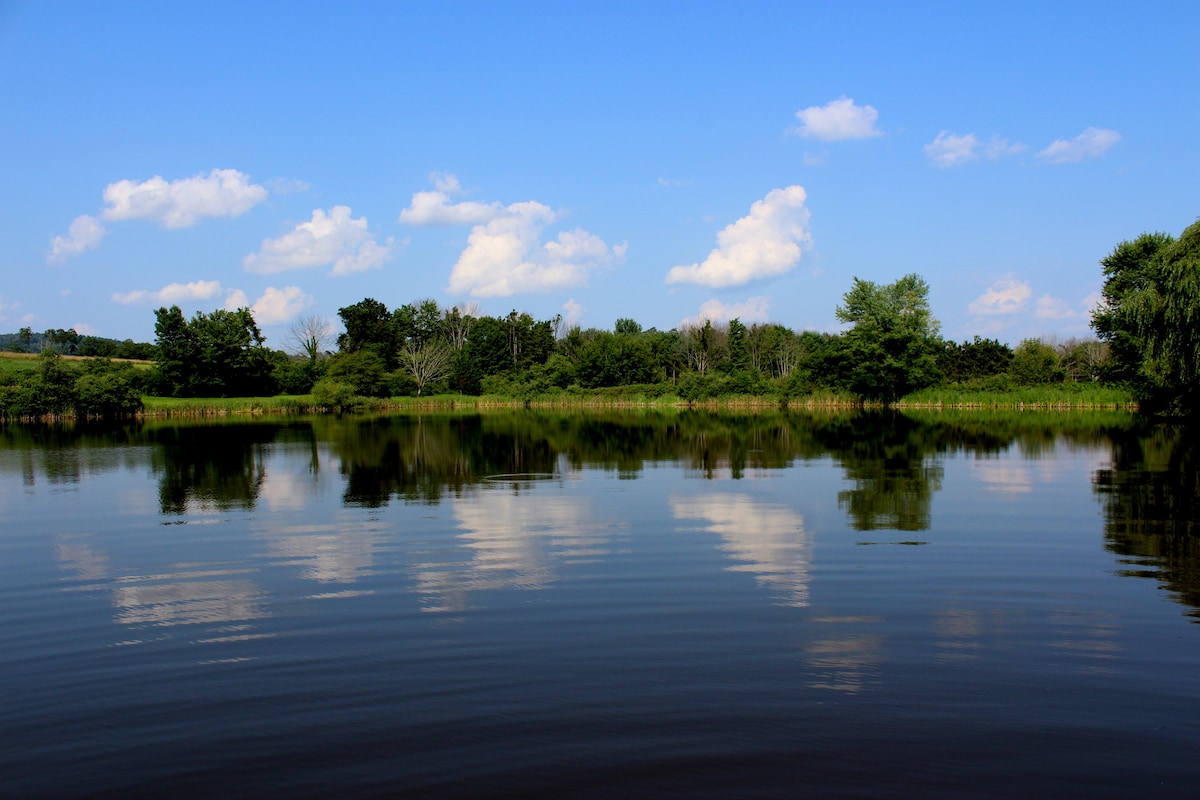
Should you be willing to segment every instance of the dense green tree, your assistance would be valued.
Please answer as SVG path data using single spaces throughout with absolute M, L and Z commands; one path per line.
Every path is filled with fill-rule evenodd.
M 44 334 L 44 342 L 47 348 L 65 355 L 76 355 L 81 339 L 81 335 L 73 329 L 48 329 Z
M 731 373 L 750 369 L 750 360 L 748 336 L 747 328 L 737 317 L 729 321 L 728 330 L 728 342 L 729 362 L 728 367 Z
M 617 318 L 614 328 L 614 333 L 621 335 L 639 335 L 642 331 L 642 326 L 636 321 L 630 318 Z
M 1009 371 L 1016 383 L 1022 385 L 1035 385 L 1062 382 L 1065 377 L 1056 348 L 1037 339 L 1031 338 L 1022 341 L 1016 349 L 1010 362 Z
M 1110 345 L 1113 377 L 1126 381 L 1148 408 L 1189 414 L 1200 411 L 1200 221 L 1186 228 L 1178 240 L 1161 233 L 1145 234 L 1132 241 L 1122 242 L 1101 262 L 1105 279 L 1102 305 L 1094 312 L 1092 323 L 1100 339 Z
M 840 377 L 843 387 L 867 399 L 891 401 L 914 390 L 932 385 L 938 381 L 937 354 L 942 346 L 938 333 L 938 324 L 932 315 L 928 300 L 928 284 L 916 274 L 909 274 L 890 284 L 881 286 L 856 278 L 835 312 L 838 320 L 853 325 L 843 336 Z
M 324 379 L 337 384 L 343 384 L 350 387 L 354 394 L 367 397 L 383 397 L 389 394 L 387 370 L 385 361 L 372 347 L 357 350 L 340 352 L 328 360 Z
M 198 311 L 189 322 L 177 305 L 156 310 L 156 335 L 158 347 L 153 385 L 158 393 L 174 396 L 250 396 L 273 393 L 275 389 L 271 376 L 273 366 L 270 353 L 249 309 L 241 308 L 234 311 L 219 309 L 207 314 Z
M 577 377 L 581 386 L 588 388 L 609 387 L 656 382 L 658 375 L 654 355 L 648 342 L 639 335 L 629 334 L 615 334 L 602 331 L 582 345 L 576 360 Z
M 977 335 L 970 341 L 965 341 L 960 344 L 952 341 L 946 342 L 938 355 L 937 363 L 944 379 L 951 383 L 959 383 L 1007 373 L 1014 354 L 1011 348 L 995 339 L 985 339 Z
M 0 414 L 13 418 L 25 418 L 66 415 L 71 413 L 75 404 L 75 383 L 79 374 L 78 370 L 68 366 L 55 350 L 46 350 L 38 358 L 38 369 L 32 373 L 23 371 L 18 382 L 7 385 L 0 385 Z
M 383 360 L 387 370 L 397 368 L 399 347 L 396 320 L 385 304 L 370 297 L 356 303 L 339 309 L 338 313 L 346 330 L 337 337 L 338 349 L 345 352 L 372 351 Z
M 143 409 L 142 397 L 129 373 L 118 371 L 84 373 L 74 383 L 74 408 L 77 416 L 88 418 L 104 418 L 109 419 L 130 416 Z

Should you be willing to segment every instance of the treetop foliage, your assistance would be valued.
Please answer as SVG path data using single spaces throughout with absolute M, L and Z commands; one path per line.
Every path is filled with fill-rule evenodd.
M 1165 233 L 1146 233 L 1131 241 L 1121 242 L 1101 263 L 1104 272 L 1103 303 L 1093 315 L 1092 324 L 1099 338 L 1111 346 L 1112 376 L 1127 382 L 1147 407 L 1170 412 L 1190 414 L 1200 411 L 1200 220 L 1185 229 L 1178 240 Z

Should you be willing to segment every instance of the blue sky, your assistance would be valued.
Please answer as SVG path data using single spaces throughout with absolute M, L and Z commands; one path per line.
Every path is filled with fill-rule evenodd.
M 796 329 L 837 330 L 834 311 L 854 277 L 885 283 L 914 271 L 928 280 L 934 314 L 947 337 L 1084 336 L 1102 278 L 1097 262 L 1118 242 L 1152 229 L 1177 234 L 1200 216 L 1200 3 L 499 2 L 495 3 L 89 3 L 0 1 L 0 265 L 0 331 L 67 327 L 102 336 L 153 341 L 154 308 L 175 303 L 188 313 L 249 304 L 272 346 L 284 346 L 290 323 L 301 314 L 326 316 L 369 295 L 393 307 L 426 297 L 499 315 L 515 309 L 607 329 L 621 316 L 664 330 L 701 317 L 780 322 Z

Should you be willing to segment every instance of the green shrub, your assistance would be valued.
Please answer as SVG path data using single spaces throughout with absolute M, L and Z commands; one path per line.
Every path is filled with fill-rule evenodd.
M 117 371 L 104 373 L 88 373 L 80 376 L 75 383 L 75 414 L 80 417 L 114 418 L 135 415 L 143 406 L 140 393 L 129 377 Z
M 353 387 L 349 384 L 328 377 L 320 379 L 313 387 L 312 394 L 314 405 L 319 407 L 340 410 L 351 408 L 357 404 L 358 399 Z

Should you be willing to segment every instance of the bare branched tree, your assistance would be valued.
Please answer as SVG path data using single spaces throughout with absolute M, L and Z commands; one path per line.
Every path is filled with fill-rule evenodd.
M 481 314 L 479 307 L 476 303 L 472 302 L 452 308 L 446 309 L 443 313 L 443 324 L 447 339 L 454 351 L 461 350 L 465 344 L 471 327 L 475 320 L 479 318 Z
M 421 345 L 410 341 L 400 352 L 401 367 L 412 377 L 418 388 L 417 393 L 419 397 L 428 385 L 448 376 L 453 352 L 450 346 L 441 339 L 432 339 Z
M 288 343 L 293 349 L 294 354 L 306 356 L 309 360 L 314 362 L 320 358 L 333 342 L 333 327 L 331 322 L 326 318 L 316 315 L 309 315 L 297 319 L 289 329 L 289 336 Z

